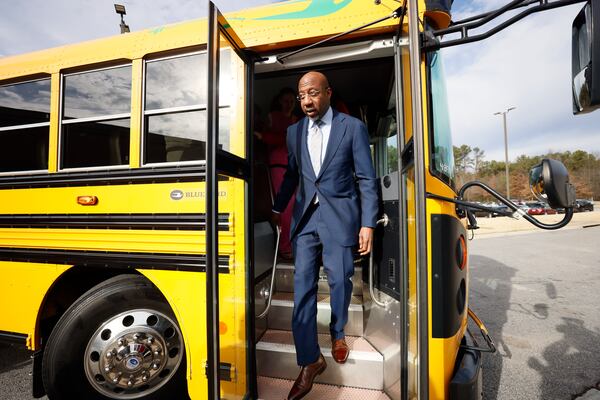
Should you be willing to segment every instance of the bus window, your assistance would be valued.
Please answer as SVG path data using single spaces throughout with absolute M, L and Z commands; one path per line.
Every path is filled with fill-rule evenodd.
M 207 101 L 206 78 L 206 53 L 183 55 L 146 61 L 145 78 L 146 82 L 144 108 L 144 159 L 146 164 L 181 162 L 196 162 L 205 160 L 206 147 L 206 105 Z M 226 86 L 225 90 L 220 90 L 219 132 L 219 145 L 224 150 L 229 150 L 229 125 L 230 89 Z M 225 83 L 230 79 L 230 56 L 228 51 L 221 51 L 221 59 L 220 80 Z
M 130 115 L 131 93 L 131 66 L 127 65 L 88 72 L 65 75 L 63 80 L 64 96 L 64 103 L 62 115 L 61 151 L 61 168 L 76 168 L 127 165 L 129 158 Z
M 47 170 L 48 166 L 49 125 L 50 105 L 50 78 L 22 83 L 0 86 L 0 172 L 32 171 L 37 170 Z
M 431 150 L 432 154 L 431 173 L 450 185 L 454 185 L 454 160 L 453 147 L 451 135 L 450 122 L 444 73 L 443 64 L 440 53 L 436 52 L 430 56 L 430 72 L 431 110 L 433 123 Z
M 206 53 L 191 54 L 147 61 L 145 75 L 146 80 L 144 110 L 144 159 L 147 164 L 204 160 L 206 151 L 206 105 L 207 101 L 206 78 Z

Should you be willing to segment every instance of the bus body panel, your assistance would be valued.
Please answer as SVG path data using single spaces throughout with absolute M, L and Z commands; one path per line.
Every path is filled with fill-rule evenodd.
M 24 77 L 51 76 L 52 85 L 48 173 L 59 172 L 59 122 L 61 73 L 83 71 L 97 66 L 132 63 L 129 169 L 141 167 L 142 108 L 144 59 L 191 50 L 202 50 L 207 36 L 206 20 L 196 20 L 78 44 L 0 59 L 0 83 L 14 82 Z M 68 216 L 98 214 L 198 214 L 204 211 L 204 182 L 178 182 L 173 183 L 121 184 L 95 186 L 47 187 L 0 190 L 0 216 L 20 214 L 63 214 Z M 287 2 L 225 15 L 247 48 L 260 52 L 275 52 L 313 42 L 317 39 L 355 28 L 391 13 L 390 7 L 376 7 L 370 2 L 345 0 L 336 2 L 306 1 Z M 232 214 L 228 231 L 219 231 L 219 253 L 229 256 L 229 274 L 220 274 L 220 304 L 221 360 L 232 365 L 231 381 L 222 381 L 222 392 L 229 398 L 242 398 L 246 390 L 246 305 L 246 233 L 243 196 L 246 185 L 241 181 L 220 182 L 219 212 Z M 89 228 L 19 228 L 0 228 L 0 246 L 21 249 L 60 249 L 90 251 L 177 254 L 199 254 L 204 252 L 204 232 L 197 230 L 158 230 Z M 206 321 L 205 275 L 201 272 L 152 269 L 136 266 L 139 271 L 156 285 L 170 304 L 180 324 L 186 346 L 188 390 L 192 398 L 205 398 L 207 391 L 205 372 L 206 348 Z M 0 329 L 29 334 L 29 348 L 37 349 L 36 326 L 44 295 L 69 265 L 0 262 L 7 273 L 0 286 L 10 303 L 18 303 L 3 320 Z M 406 178 L 408 313 L 409 394 L 417 393 L 417 281 L 414 190 L 414 170 L 409 169 Z M 432 337 L 431 252 L 429 258 L 429 373 L 431 398 L 446 398 L 459 344 L 466 327 L 466 317 L 462 320 L 460 329 L 452 338 L 438 339 Z M 412 137 L 409 61 L 406 53 L 403 57 L 405 142 Z M 391 19 L 348 36 L 346 40 L 396 33 L 398 19 Z M 452 189 L 428 173 L 426 179 L 428 192 L 450 197 L 455 195 Z M 454 206 L 430 199 L 427 203 L 428 221 L 434 213 L 456 217 Z M 82 195 L 96 195 L 100 201 L 96 207 L 81 207 L 75 200 Z M 35 278 L 24 285 L 23 270 L 35 271 Z M 429 172 L 429 141 L 426 134 L 425 166 Z M 238 118 L 236 130 L 240 139 L 244 136 L 242 120 Z M 424 110 L 428 109 L 426 84 L 423 80 Z M 185 197 L 175 200 L 171 196 L 174 191 L 181 191 Z M 243 149 L 243 140 L 234 140 L 234 144 Z M 427 133 L 428 116 L 424 113 L 424 126 Z M 388 5 L 397 7 L 399 2 L 383 1 Z M 427 72 L 424 60 L 421 73 Z M 419 5 L 424 11 L 424 0 Z
M 344 0 L 335 5 L 333 1 L 325 8 L 317 1 L 305 0 L 303 1 L 292 1 L 226 14 L 226 18 L 243 42 L 246 48 L 261 52 L 293 47 L 314 42 L 317 38 L 326 37 L 355 28 L 391 14 L 391 10 L 396 9 L 399 3 L 389 2 L 394 8 L 380 6 L 375 8 L 371 2 Z M 126 61 L 142 58 L 149 54 L 164 52 L 176 49 L 192 48 L 205 45 L 208 31 L 206 18 L 146 29 L 141 31 L 64 46 L 0 59 L 0 81 L 26 76 L 48 74 L 121 60 Z M 378 24 L 355 33 L 346 39 L 393 33 L 397 28 L 398 19 L 389 19 Z
M 27 335 L 27 347 L 32 350 L 37 350 L 39 345 L 37 335 L 38 315 L 45 298 L 46 294 L 59 276 L 71 267 L 67 265 L 42 264 L 27 262 L 12 262 L 0 261 L 0 299 L 1 311 L 0 330 Z

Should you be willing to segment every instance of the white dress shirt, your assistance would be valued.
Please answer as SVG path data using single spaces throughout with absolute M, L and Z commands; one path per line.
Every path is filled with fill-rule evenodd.
M 322 133 L 322 142 L 321 161 L 321 165 L 322 165 L 325 155 L 331 130 L 333 114 L 331 106 L 330 106 L 321 119 L 320 129 Z M 312 136 L 310 133 L 315 125 L 315 121 L 320 118 L 313 119 L 309 118 L 308 128 L 307 133 L 308 134 L 307 141 L 308 148 L 310 148 Z

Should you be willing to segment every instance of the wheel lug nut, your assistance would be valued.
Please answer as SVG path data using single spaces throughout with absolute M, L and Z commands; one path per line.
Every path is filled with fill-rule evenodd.
M 154 338 L 150 336 L 150 337 L 147 338 L 147 342 L 148 344 L 152 344 L 154 342 Z
M 108 365 L 107 364 L 104 368 L 105 373 L 106 372 L 110 372 L 110 371 L 112 368 L 112 366 Z
M 119 339 L 117 343 L 119 346 L 123 346 L 125 342 L 123 339 Z
M 157 363 L 153 363 L 152 366 L 152 368 L 156 370 L 157 369 L 159 368 L 159 364 Z
M 134 340 L 138 340 L 140 338 L 140 334 L 139 333 L 135 333 L 133 336 L 133 337 Z
M 107 352 L 106 356 L 107 358 L 111 358 L 113 355 L 113 353 L 111 352 Z

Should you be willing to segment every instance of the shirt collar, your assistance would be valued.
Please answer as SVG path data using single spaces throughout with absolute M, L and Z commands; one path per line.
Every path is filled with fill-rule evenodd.
M 331 106 L 330 106 L 326 112 L 320 120 L 322 121 L 322 124 L 331 125 L 333 116 L 333 114 Z M 315 124 L 315 122 L 318 118 L 313 119 L 309 117 L 309 129 L 312 129 Z

